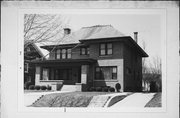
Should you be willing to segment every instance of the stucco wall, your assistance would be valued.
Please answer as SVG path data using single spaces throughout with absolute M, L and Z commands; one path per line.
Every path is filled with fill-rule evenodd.
M 102 80 L 104 81 L 98 80 L 94 80 L 94 86 L 108 86 L 115 87 L 115 86 L 116 83 L 120 83 L 121 85 L 122 90 L 121 88 L 122 92 L 123 90 L 123 59 L 109 59 L 107 60 L 98 60 L 97 66 L 117 66 L 117 80 L 104 80 L 106 81 Z

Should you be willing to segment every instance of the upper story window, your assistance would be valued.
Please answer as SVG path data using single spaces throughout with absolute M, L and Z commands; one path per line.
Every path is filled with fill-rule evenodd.
M 81 47 L 80 50 L 80 55 L 89 55 L 89 47 Z
M 100 55 L 103 55 L 101 56 L 106 55 L 112 55 L 113 51 L 112 50 L 112 43 L 101 43 L 100 46 Z
M 27 73 L 28 73 L 29 65 L 30 64 L 26 63 L 24 65 L 24 72 Z
M 70 59 L 71 57 L 71 49 L 57 49 L 56 52 L 56 59 Z

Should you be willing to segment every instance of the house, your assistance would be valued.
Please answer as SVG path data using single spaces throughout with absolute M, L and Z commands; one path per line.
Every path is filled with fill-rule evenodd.
M 108 86 L 115 87 L 116 83 L 120 83 L 121 87 L 121 91 L 141 91 L 142 87 L 142 57 L 149 57 L 140 46 L 136 43 L 137 39 L 137 33 L 134 34 L 136 39 L 136 41 L 131 38 L 130 36 L 126 36 L 120 32 L 110 25 L 95 25 L 97 26 L 84 27 L 79 30 L 75 32 L 71 32 L 71 29 L 67 28 L 64 29 L 64 37 L 57 42 L 47 45 L 40 47 L 49 51 L 49 57 L 47 60 L 39 61 L 34 61 L 36 67 L 35 84 L 38 85 L 52 85 L 52 86 L 60 84 L 64 86 L 68 85 L 72 85 L 76 87 L 80 91 L 86 90 L 89 87 L 97 87 Z
M 26 45 L 24 49 L 24 85 L 27 82 L 32 82 L 30 83 L 35 84 L 35 67 L 34 63 L 31 62 L 34 60 L 38 60 L 42 58 L 43 56 L 44 58 L 47 53 L 48 55 L 48 51 L 47 51 L 39 47 L 42 46 L 40 43 L 35 43 L 30 41 L 26 41 L 24 45 Z M 47 58 L 46 56 L 45 60 Z

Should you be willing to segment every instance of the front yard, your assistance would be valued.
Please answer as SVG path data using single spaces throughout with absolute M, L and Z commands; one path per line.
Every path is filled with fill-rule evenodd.
M 40 99 L 30 106 L 33 107 L 87 107 L 94 96 L 103 95 L 111 94 L 113 93 L 105 92 L 70 92 L 66 93 L 56 93 L 45 95 Z M 106 101 L 111 97 L 106 97 L 104 100 L 103 98 L 104 102 L 108 102 Z
M 133 107 L 162 107 L 161 98 L 161 93 L 129 93 L 109 92 L 70 92 L 58 93 L 54 93 L 50 92 L 43 95 L 38 99 L 36 97 L 36 101 L 32 102 L 27 106 L 32 107 L 122 107 L 128 107 L 126 106 Z M 34 92 L 35 96 L 36 94 L 38 92 Z M 28 95 L 28 94 L 29 93 L 25 94 Z M 39 94 L 39 93 L 37 94 L 38 96 Z M 135 103 L 133 102 L 136 101 Z
M 161 97 L 162 93 L 156 93 L 152 99 L 147 103 L 145 107 L 162 107 L 162 104 L 161 99 L 162 101 Z

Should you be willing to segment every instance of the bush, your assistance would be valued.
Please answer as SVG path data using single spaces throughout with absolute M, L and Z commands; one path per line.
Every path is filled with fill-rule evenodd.
M 103 87 L 102 90 L 104 92 L 108 92 L 108 87 Z
M 34 85 L 30 85 L 29 88 L 30 90 L 34 90 L 35 86 Z
M 95 91 L 95 88 L 94 87 L 90 87 L 89 90 L 89 91 L 93 92 L 91 91 Z
M 111 87 L 109 89 L 110 92 L 115 92 L 115 88 Z
M 157 87 L 157 85 L 155 81 L 151 81 L 150 86 L 150 92 L 158 92 Z
M 30 82 L 25 82 L 24 88 L 27 89 L 29 89 L 29 86 L 33 84 Z
M 45 86 L 41 86 L 41 90 L 46 90 L 48 88 Z
M 35 85 L 37 86 L 34 86 L 35 91 L 36 90 L 40 90 L 40 86 L 39 85 Z
M 47 90 L 51 90 L 52 89 L 51 86 L 48 85 L 47 88 Z
M 96 90 L 98 92 L 102 92 L 102 88 L 101 87 L 97 87 Z
M 115 87 L 117 92 L 120 92 L 121 86 L 119 83 L 116 83 Z

